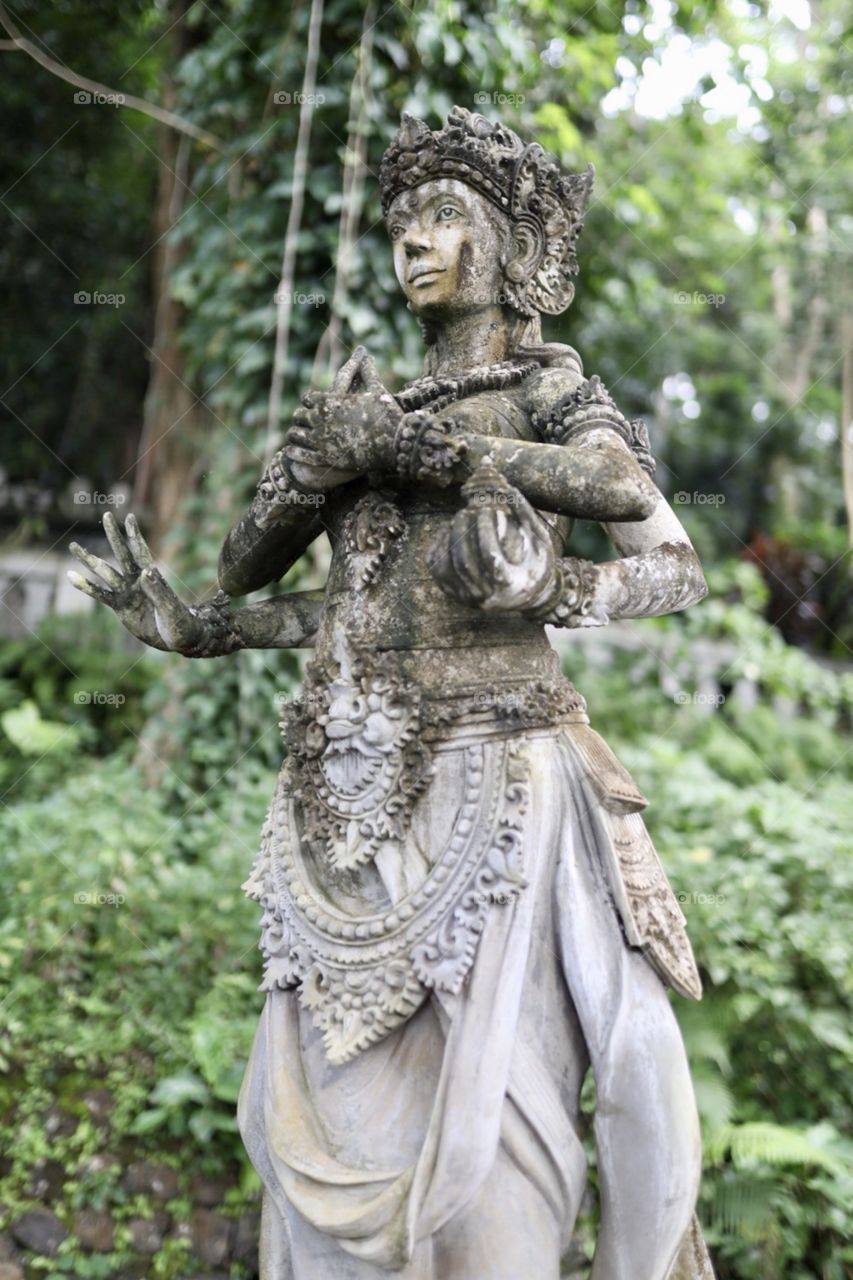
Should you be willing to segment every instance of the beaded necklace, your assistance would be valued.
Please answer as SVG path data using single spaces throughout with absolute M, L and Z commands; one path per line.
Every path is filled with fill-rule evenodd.
M 455 377 L 439 377 L 425 376 L 406 385 L 394 397 L 401 409 L 407 413 L 429 406 L 435 411 L 440 411 L 454 402 L 485 391 L 500 390 L 517 385 L 541 366 L 536 362 L 517 363 L 506 361 L 494 365 L 481 367 Z

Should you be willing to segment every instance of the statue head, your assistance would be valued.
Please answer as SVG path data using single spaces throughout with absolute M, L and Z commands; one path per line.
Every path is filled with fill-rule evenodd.
M 405 113 L 400 130 L 383 158 L 379 176 L 382 205 L 394 249 L 396 275 L 413 311 L 427 323 L 447 313 L 498 303 L 537 330 L 540 314 L 559 314 L 569 306 L 575 293 L 571 277 L 577 273 L 576 244 L 594 177 L 591 166 L 583 174 L 565 174 L 539 144 L 526 144 L 507 127 L 455 106 L 442 130 L 433 131 L 423 122 Z

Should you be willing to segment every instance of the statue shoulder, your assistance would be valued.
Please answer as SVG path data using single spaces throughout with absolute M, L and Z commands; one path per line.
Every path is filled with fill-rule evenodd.
M 559 407 L 578 390 L 585 380 L 580 356 L 573 348 L 565 344 L 551 343 L 524 350 L 523 355 L 535 356 L 541 366 L 522 383 L 526 409 L 534 423 L 548 420 Z

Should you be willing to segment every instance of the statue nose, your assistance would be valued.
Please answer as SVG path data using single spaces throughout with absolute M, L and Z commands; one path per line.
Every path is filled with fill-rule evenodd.
M 408 257 L 415 257 L 425 252 L 429 248 L 429 244 L 424 234 L 418 229 L 410 229 L 404 241 L 404 246 Z

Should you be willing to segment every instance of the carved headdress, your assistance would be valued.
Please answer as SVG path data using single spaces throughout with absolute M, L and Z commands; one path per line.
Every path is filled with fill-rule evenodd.
M 405 112 L 397 135 L 383 157 L 379 176 L 381 204 L 385 215 L 397 195 L 433 179 L 454 177 L 473 187 L 516 224 L 527 224 L 535 231 L 544 250 L 533 275 L 519 280 L 507 278 L 505 292 L 510 305 L 524 316 L 562 313 L 571 302 L 575 292 L 571 278 L 578 270 L 575 248 L 594 177 L 592 165 L 584 173 L 564 174 L 555 159 L 537 143 L 527 144 L 506 126 L 457 106 L 451 110 L 444 128 L 434 132 L 423 122 Z

